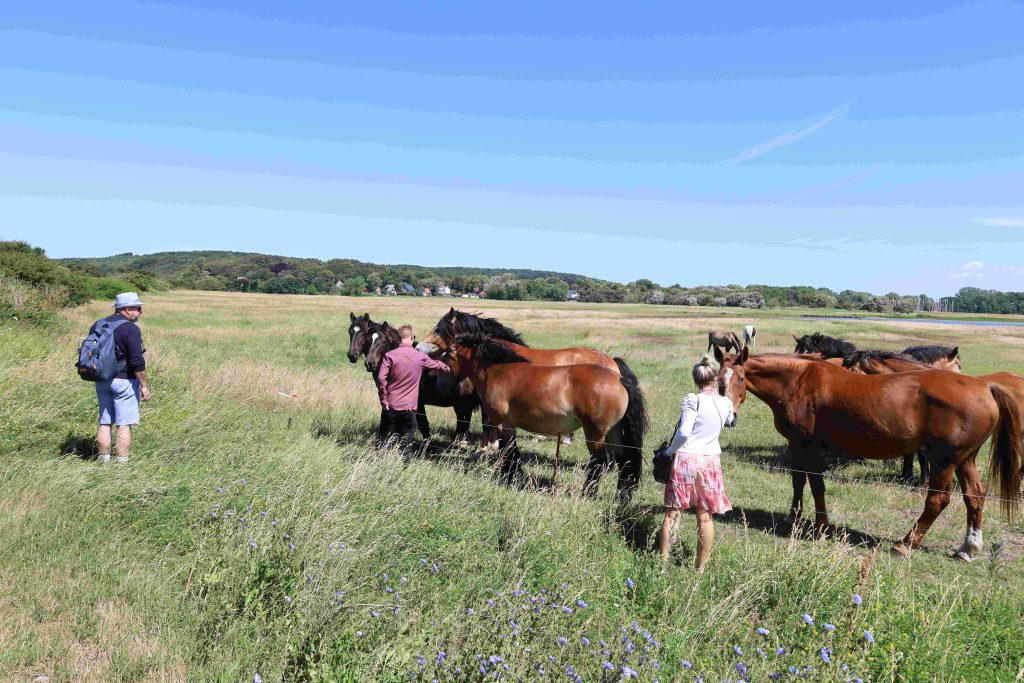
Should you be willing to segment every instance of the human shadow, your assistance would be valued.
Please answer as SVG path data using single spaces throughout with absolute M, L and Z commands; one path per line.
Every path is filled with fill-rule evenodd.
M 67 457 L 72 456 L 84 460 L 95 460 L 98 455 L 95 442 L 95 435 L 86 436 L 76 435 L 73 431 L 69 431 L 60 445 L 59 450 L 60 457 Z

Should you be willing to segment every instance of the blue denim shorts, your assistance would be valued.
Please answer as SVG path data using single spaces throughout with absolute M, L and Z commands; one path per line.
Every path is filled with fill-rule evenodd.
M 96 390 L 99 406 L 99 415 L 98 424 L 103 425 L 135 425 L 140 423 L 140 386 L 137 379 L 122 379 L 116 378 L 110 381 L 96 382 Z

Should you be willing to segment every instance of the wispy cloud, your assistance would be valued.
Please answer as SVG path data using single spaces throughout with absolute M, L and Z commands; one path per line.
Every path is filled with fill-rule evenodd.
M 816 132 L 828 124 L 847 115 L 854 100 L 850 100 L 826 115 L 820 120 L 801 130 L 795 131 L 789 131 L 767 142 L 748 148 L 726 162 L 731 164 L 738 165 L 776 149 L 796 142 Z
M 974 222 L 985 225 L 1004 227 L 1020 227 L 1024 228 L 1024 216 L 999 216 L 995 217 L 973 217 Z
M 950 279 L 970 279 L 981 280 L 985 278 L 987 274 L 984 262 L 975 260 L 966 262 L 959 268 L 950 273 Z

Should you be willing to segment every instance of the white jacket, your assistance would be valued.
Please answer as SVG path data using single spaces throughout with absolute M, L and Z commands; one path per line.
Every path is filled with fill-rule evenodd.
M 689 454 L 718 455 L 722 452 L 718 440 L 723 427 L 733 413 L 732 401 L 728 398 L 719 395 L 689 393 L 684 397 L 679 426 L 666 452 L 673 453 L 684 452 Z

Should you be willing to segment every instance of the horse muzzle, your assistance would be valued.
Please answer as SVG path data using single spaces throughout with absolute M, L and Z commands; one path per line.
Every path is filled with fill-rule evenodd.
M 733 413 L 731 417 L 725 422 L 725 427 L 730 428 L 735 427 L 738 421 L 738 414 Z
M 358 355 L 348 351 L 347 356 L 350 363 L 355 364 L 358 360 Z

